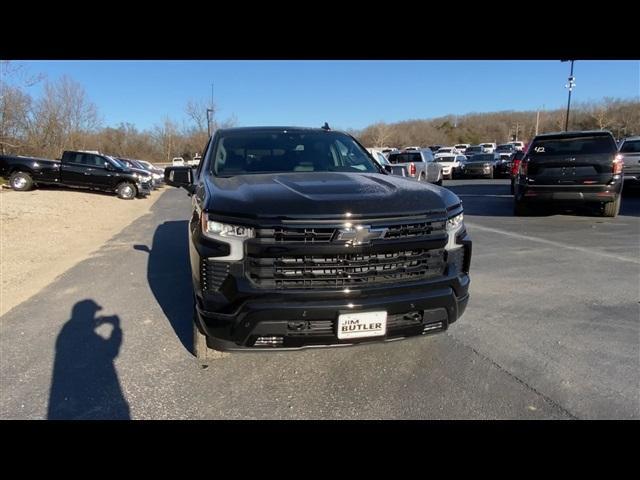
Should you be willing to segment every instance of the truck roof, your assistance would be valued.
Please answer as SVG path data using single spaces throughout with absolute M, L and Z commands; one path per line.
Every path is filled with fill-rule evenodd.
M 611 132 L 607 130 L 583 130 L 581 131 L 555 132 L 546 133 L 537 135 L 536 138 L 545 138 L 570 137 L 593 136 L 612 136 Z
M 220 129 L 217 131 L 225 133 L 257 132 L 280 131 L 299 131 L 316 132 L 339 131 L 337 130 L 327 130 L 320 128 L 303 127 L 289 126 L 255 126 L 253 127 L 236 127 Z

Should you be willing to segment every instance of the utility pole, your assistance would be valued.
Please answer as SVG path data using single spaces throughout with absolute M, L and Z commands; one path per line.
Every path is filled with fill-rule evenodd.
M 536 118 L 536 124 L 535 135 L 538 135 L 539 123 L 539 116 L 540 112 L 538 108 Z
M 568 83 L 564 86 L 569 89 L 567 109 L 566 113 L 565 126 L 565 131 L 568 131 L 569 118 L 570 110 L 571 95 L 572 91 L 575 86 L 575 78 L 573 75 L 574 64 L 574 60 L 570 60 L 571 63 L 570 75 L 568 78 Z M 562 60 L 562 62 L 566 61 L 570 61 L 568 60 Z

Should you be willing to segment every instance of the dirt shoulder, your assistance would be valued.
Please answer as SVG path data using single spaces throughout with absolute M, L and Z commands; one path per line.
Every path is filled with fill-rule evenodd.
M 115 196 L 101 193 L 60 189 L 39 189 L 28 192 L 17 192 L 3 188 L 0 189 L 0 315 L 28 299 L 74 265 L 88 257 L 108 240 L 136 219 L 149 212 L 151 207 L 167 187 L 155 191 L 145 199 L 121 200 Z

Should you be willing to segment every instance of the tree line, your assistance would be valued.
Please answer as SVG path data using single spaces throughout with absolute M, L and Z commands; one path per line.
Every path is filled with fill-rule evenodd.
M 477 144 L 483 142 L 505 143 L 514 140 L 517 132 L 517 140 L 530 141 L 538 133 L 564 131 L 566 112 L 565 107 L 560 109 L 537 111 L 507 111 L 488 113 L 472 113 L 461 116 L 450 115 L 438 118 L 409 120 L 393 123 L 378 122 L 358 131 L 351 131 L 367 147 L 391 147 L 441 145 L 453 145 L 459 143 Z M 640 134 L 640 99 L 623 99 L 606 97 L 600 101 L 578 102 L 571 105 L 569 121 L 569 130 L 609 130 L 618 138 Z
M 184 107 L 183 118 L 179 121 L 166 117 L 149 129 L 141 130 L 131 123 L 121 123 L 115 126 L 104 126 L 97 105 L 89 99 L 82 85 L 66 75 L 52 82 L 41 75 L 30 75 L 22 65 L 3 60 L 0 64 L 0 153 L 48 158 L 59 158 L 64 150 L 98 150 L 105 153 L 128 158 L 143 159 L 155 162 L 168 162 L 174 157 L 181 156 L 188 160 L 204 148 L 208 139 L 207 109 L 213 110 L 210 128 L 214 131 L 218 128 L 233 126 L 237 121 L 233 117 L 221 122 L 216 117 L 216 106 L 202 100 L 189 100 Z M 35 99 L 28 92 L 28 88 L 41 82 L 43 87 L 42 95 Z

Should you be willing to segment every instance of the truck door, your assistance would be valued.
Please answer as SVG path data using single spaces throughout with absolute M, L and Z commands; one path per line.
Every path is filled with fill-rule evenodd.
M 90 179 L 90 173 L 88 169 L 87 161 L 86 157 L 90 157 L 92 155 L 78 152 L 74 152 L 64 157 L 61 166 L 60 178 L 62 184 L 70 186 L 87 188 L 91 186 Z
M 88 167 L 91 185 L 96 188 L 104 190 L 109 190 L 115 187 L 114 182 L 114 176 L 117 166 L 103 156 L 91 154 L 91 158 Z M 106 166 L 108 162 L 110 168 Z

